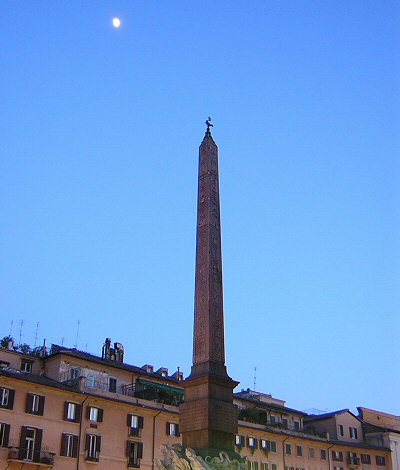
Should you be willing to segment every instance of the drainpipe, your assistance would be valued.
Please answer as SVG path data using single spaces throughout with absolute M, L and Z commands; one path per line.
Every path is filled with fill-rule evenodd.
M 161 412 L 162 414 L 162 410 L 161 409 L 158 413 L 153 416 L 153 425 L 152 444 L 152 470 L 154 470 L 155 466 L 154 468 L 155 450 L 155 424 L 156 418 Z
M 334 445 L 333 443 L 332 445 L 328 447 L 327 451 L 328 455 L 328 469 L 331 470 L 331 466 L 330 451 L 331 448 L 335 446 Z
M 283 449 L 282 455 L 283 457 L 283 470 L 285 470 L 286 463 L 285 460 L 285 442 L 289 439 L 289 435 L 288 437 L 284 439 L 282 443 Z
M 77 452 L 77 467 L 76 465 L 77 470 L 79 470 L 80 460 L 81 439 L 82 431 L 82 424 L 84 412 L 83 406 L 86 401 L 89 397 L 87 395 L 81 404 L 81 413 L 79 427 L 78 447 Z

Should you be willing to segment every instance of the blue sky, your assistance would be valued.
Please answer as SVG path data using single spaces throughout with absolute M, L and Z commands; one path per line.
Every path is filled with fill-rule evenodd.
M 0 22 L 0 134 L 0 311 L 3 336 L 11 331 L 18 341 L 19 322 L 23 318 L 22 342 L 34 343 L 37 322 L 39 339 L 74 346 L 79 322 L 78 348 L 99 354 L 105 337 L 124 343 L 129 363 L 190 371 L 192 349 L 195 236 L 198 146 L 204 135 L 206 116 L 212 116 L 215 125 L 213 135 L 219 146 L 227 360 L 228 372 L 244 388 L 253 387 L 256 366 L 256 389 L 287 400 L 289 406 L 300 409 L 335 409 L 365 406 L 400 415 L 399 399 L 399 264 L 400 38 L 400 3 L 393 1 L 250 1 L 103 1 L 3 1 Z M 111 26 L 114 15 L 123 21 L 120 30 Z

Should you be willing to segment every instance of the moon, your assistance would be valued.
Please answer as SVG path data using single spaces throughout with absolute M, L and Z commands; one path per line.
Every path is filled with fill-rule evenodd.
M 115 28 L 119 28 L 121 26 L 121 22 L 119 18 L 115 17 L 114 17 L 112 21 L 112 23 Z

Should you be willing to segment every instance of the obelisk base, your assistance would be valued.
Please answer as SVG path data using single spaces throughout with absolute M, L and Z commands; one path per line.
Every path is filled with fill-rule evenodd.
M 202 375 L 192 375 L 182 383 L 185 389 L 185 402 L 180 405 L 180 428 L 182 435 L 182 442 L 184 447 L 193 449 L 197 452 L 212 449 L 230 452 L 234 449 L 234 440 L 238 427 L 238 408 L 233 403 L 233 389 L 238 383 L 227 376 L 223 377 L 215 375 L 206 374 Z

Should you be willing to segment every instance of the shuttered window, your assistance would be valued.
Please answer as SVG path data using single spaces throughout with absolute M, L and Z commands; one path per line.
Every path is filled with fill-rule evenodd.
M 140 442 L 127 441 L 127 449 L 128 467 L 139 468 L 140 466 L 140 460 L 142 459 L 143 455 L 143 444 Z
M 77 457 L 78 451 L 78 437 L 79 436 L 66 433 L 62 433 L 61 444 L 60 456 L 71 457 Z
M 11 409 L 13 409 L 14 400 L 15 392 L 14 390 L 6 388 L 0 388 L 0 408 Z
M 26 405 L 25 410 L 27 413 L 39 415 L 43 415 L 44 411 L 45 397 L 39 395 L 28 393 L 26 399 Z
M 71 402 L 65 402 L 64 407 L 64 420 L 70 421 L 73 422 L 79 422 L 81 415 L 81 406 L 82 405 Z
M 5 423 L 0 423 L 0 447 L 8 447 L 9 443 L 10 425 Z
M 87 434 L 86 437 L 86 444 L 85 448 L 86 452 L 86 460 L 90 461 L 94 461 L 98 462 L 99 461 L 101 445 L 101 436 L 92 434 Z
M 127 424 L 129 428 L 129 435 L 132 436 L 140 436 L 141 432 L 141 429 L 143 429 L 144 423 L 144 417 L 135 415 L 129 414 L 127 416 Z

